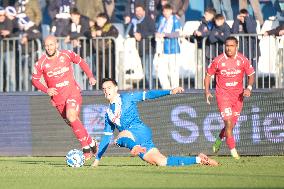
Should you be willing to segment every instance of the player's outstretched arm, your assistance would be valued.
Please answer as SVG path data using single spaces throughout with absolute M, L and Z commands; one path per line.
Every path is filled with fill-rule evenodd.
M 185 92 L 183 91 L 185 90 L 181 87 L 177 87 L 171 90 L 171 94 L 176 94 Z

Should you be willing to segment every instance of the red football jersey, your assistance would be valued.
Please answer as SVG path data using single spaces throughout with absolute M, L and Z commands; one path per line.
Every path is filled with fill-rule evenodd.
M 68 50 L 62 50 L 57 52 L 57 56 L 53 59 L 49 59 L 47 55 L 43 55 L 35 65 L 34 70 L 32 76 L 33 83 L 35 87 L 42 91 L 46 93 L 48 88 L 57 88 L 58 95 L 52 96 L 52 100 L 56 105 L 59 104 L 65 103 L 66 99 L 72 94 L 73 95 L 80 94 L 80 88 L 76 81 L 75 82 L 73 67 L 73 63 L 77 64 L 81 67 L 88 77 L 88 78 L 93 77 L 93 75 L 88 66 L 86 62 L 77 54 L 72 51 Z M 46 83 L 47 87 L 43 86 L 40 82 L 41 75 L 43 76 Z
M 223 53 L 215 58 L 209 66 L 208 65 L 207 74 L 211 76 L 215 74 L 216 80 L 216 95 L 220 94 L 225 95 L 227 94 L 232 95 L 238 95 L 243 92 L 243 82 L 244 74 L 247 74 L 249 76 L 255 73 L 254 69 L 247 58 L 243 55 L 241 53 L 237 53 L 234 58 L 231 58 L 227 57 L 225 53 Z

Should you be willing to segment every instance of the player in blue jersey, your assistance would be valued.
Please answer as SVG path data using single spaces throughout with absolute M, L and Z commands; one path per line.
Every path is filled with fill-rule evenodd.
M 158 149 L 155 146 L 152 140 L 152 130 L 140 119 L 137 107 L 137 103 L 148 99 L 153 99 L 172 94 L 180 93 L 184 91 L 183 88 L 179 87 L 169 90 L 152 90 L 145 92 L 138 92 L 119 94 L 116 80 L 105 78 L 102 83 L 102 86 L 105 97 L 110 103 L 105 116 L 105 122 L 104 135 L 101 140 L 96 158 L 92 165 L 93 166 L 98 166 L 101 158 L 109 144 L 115 128 L 120 132 L 114 141 L 116 145 L 130 149 L 130 153 L 134 156 L 138 155 L 143 160 L 151 164 L 161 166 L 177 166 L 199 164 L 216 166 L 219 164 L 214 160 L 209 158 L 204 154 L 200 154 L 197 156 L 169 156 L 167 157 L 160 153 Z

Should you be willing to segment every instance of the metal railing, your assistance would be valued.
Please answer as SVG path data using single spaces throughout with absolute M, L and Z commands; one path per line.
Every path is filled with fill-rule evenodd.
M 101 89 L 101 79 L 105 77 L 113 77 L 118 81 L 119 89 L 124 90 L 132 89 L 136 90 L 147 89 L 161 89 L 160 79 L 155 63 L 160 60 L 160 64 L 169 59 L 157 58 L 159 55 L 163 57 L 163 43 L 159 43 L 153 38 L 147 38 L 138 43 L 135 39 L 129 38 L 125 39 L 121 37 L 117 38 L 108 37 L 91 39 L 81 38 L 77 41 L 73 41 L 70 43 L 65 43 L 65 38 L 58 38 L 60 49 L 66 49 L 73 50 L 85 59 L 99 83 L 94 87 L 89 86 L 87 78 L 78 65 L 74 65 L 74 74 L 79 84 L 83 90 Z M 0 92 L 27 91 L 33 91 L 35 90 L 31 83 L 31 75 L 34 64 L 41 55 L 43 51 L 41 41 L 37 40 L 31 41 L 25 45 L 21 45 L 19 38 L 9 38 L 0 41 Z M 255 67 L 256 73 L 256 78 L 255 88 L 284 88 L 284 57 L 283 38 L 265 37 L 261 35 L 247 34 L 242 35 L 235 35 L 241 40 L 240 47 Z M 186 38 L 179 38 L 178 43 L 181 49 L 174 60 L 178 73 L 178 81 L 179 85 L 187 89 L 193 88 L 198 89 L 203 89 L 203 80 L 207 66 L 219 52 L 216 50 L 219 46 L 207 43 L 207 39 L 202 39 L 202 48 L 198 48 L 198 41 Z M 245 48 L 245 38 L 249 42 Z M 260 47 L 255 49 L 251 46 Z

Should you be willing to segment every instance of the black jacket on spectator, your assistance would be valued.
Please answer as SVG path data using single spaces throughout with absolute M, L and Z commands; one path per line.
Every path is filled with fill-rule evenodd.
M 254 59 L 259 57 L 260 53 L 257 37 L 250 37 L 252 38 L 246 37 L 239 37 L 239 51 L 245 55 L 249 60 Z M 257 24 L 255 19 L 251 16 L 246 16 L 244 20 L 244 23 L 242 23 L 236 18 L 232 26 L 231 33 L 234 34 L 254 34 L 258 33 L 256 31 Z M 256 44 L 257 41 L 257 46 Z
M 71 39 L 76 39 L 80 37 L 89 37 L 90 30 L 90 26 L 89 25 L 90 19 L 87 17 L 83 15 L 80 15 L 79 25 L 78 23 L 78 25 L 74 25 L 76 24 L 74 23 L 71 24 L 71 28 L 70 39 L 73 40 Z M 81 29 L 77 30 L 78 26 Z M 76 30 L 73 30 L 74 29 Z
M 6 17 L 4 21 L 2 22 L 0 22 L 0 33 L 2 29 L 3 30 L 7 30 L 10 31 L 10 35 L 4 36 L 0 35 L 0 41 L 6 38 L 12 37 L 13 35 L 13 22 L 11 20 Z M 7 47 L 8 49 L 8 43 L 7 41 L 3 41 L 3 48 L 2 50 L 0 46 L 0 52 L 2 51 L 4 52 L 8 50 Z M 11 40 L 9 43 L 9 50 L 12 50 L 13 48 L 13 43 Z
M 210 21 L 206 21 L 204 17 L 202 17 L 200 26 L 198 27 L 197 31 L 201 32 L 203 34 L 200 36 L 195 36 L 193 37 L 197 39 L 198 47 L 198 48 L 202 48 L 202 42 L 204 38 L 209 36 L 212 29 L 213 29 L 214 23 L 215 22 Z M 208 39 L 206 42 L 207 46 L 209 44 Z M 191 38 L 192 43 L 194 41 L 192 37 Z
M 139 46 L 139 55 L 142 56 L 143 54 L 143 47 L 145 51 L 144 53 L 148 53 L 149 49 L 149 46 L 152 45 L 152 40 L 156 30 L 155 28 L 155 24 L 154 20 L 147 15 L 146 15 L 141 23 L 138 23 L 136 27 L 137 27 L 136 32 L 141 34 L 142 37 L 141 41 L 138 42 Z M 129 35 L 130 37 L 134 37 L 134 26 L 132 23 L 130 28 Z
M 213 58 L 217 56 L 222 53 L 223 53 L 223 46 L 225 41 L 227 37 L 229 37 L 231 33 L 231 29 L 229 25 L 225 22 L 224 23 L 222 26 L 216 26 L 215 24 L 209 35 L 209 42 L 212 48 L 212 51 L 211 51 Z M 218 48 L 218 49 L 215 48 L 219 47 Z

